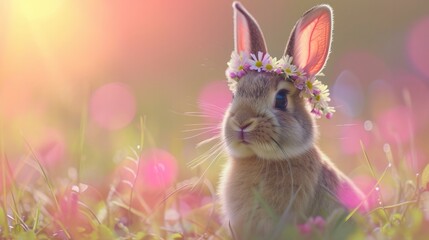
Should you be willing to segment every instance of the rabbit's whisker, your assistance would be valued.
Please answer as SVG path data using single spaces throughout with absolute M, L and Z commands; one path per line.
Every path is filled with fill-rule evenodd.
M 211 148 L 201 155 L 188 163 L 188 167 L 194 168 L 205 162 L 205 161 L 209 159 L 213 156 L 217 154 L 218 152 L 222 152 L 223 148 L 222 149 L 223 143 L 224 142 L 220 141 L 212 146 Z

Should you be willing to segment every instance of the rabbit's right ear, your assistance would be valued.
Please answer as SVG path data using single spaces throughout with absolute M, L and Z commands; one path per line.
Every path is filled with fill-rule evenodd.
M 286 48 L 285 55 L 293 56 L 293 63 L 310 75 L 317 75 L 324 67 L 330 52 L 331 40 L 332 40 L 333 16 L 331 7 L 327 5 L 319 5 L 309 10 L 298 20 L 292 33 Z
M 260 51 L 266 54 L 267 50 L 264 38 L 261 30 L 257 22 L 239 2 L 233 2 L 234 15 L 235 47 L 235 51 L 238 53 L 243 52 L 256 54 L 259 50 Z

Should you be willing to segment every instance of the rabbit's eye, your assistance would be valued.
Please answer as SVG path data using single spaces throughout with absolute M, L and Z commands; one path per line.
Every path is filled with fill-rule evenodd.
M 287 106 L 287 95 L 288 91 L 286 89 L 282 89 L 278 91 L 275 97 L 275 108 L 279 110 L 285 111 Z

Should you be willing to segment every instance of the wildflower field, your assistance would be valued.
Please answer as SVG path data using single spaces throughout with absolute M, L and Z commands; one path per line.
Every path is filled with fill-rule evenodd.
M 227 226 L 222 225 L 217 190 L 220 172 L 227 158 L 219 138 L 222 116 L 232 97 L 227 85 L 225 71 L 233 46 L 232 1 L 162 0 L 132 1 L 5 0 L 0 3 L 0 239 L 228 239 Z M 326 0 L 334 10 L 334 38 L 330 58 L 321 80 L 330 87 L 332 102 L 337 111 L 332 118 L 318 120 L 320 135 L 318 144 L 334 163 L 362 189 L 369 205 L 369 211 L 353 208 L 347 213 L 338 211 L 325 218 L 315 216 L 296 226 L 281 226 L 282 239 L 429 239 L 429 109 L 426 101 L 429 91 L 429 1 L 369 1 L 343 2 Z M 270 53 L 281 57 L 291 28 L 304 11 L 321 2 L 315 1 L 242 1 L 258 20 L 265 34 Z

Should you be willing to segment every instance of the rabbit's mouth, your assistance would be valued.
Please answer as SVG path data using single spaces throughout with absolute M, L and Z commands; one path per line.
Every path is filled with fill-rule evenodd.
M 230 154 L 234 157 L 239 158 L 243 158 L 252 157 L 256 155 L 252 148 L 253 144 L 249 141 L 244 140 L 240 140 L 236 139 L 237 140 L 231 141 L 228 145 L 228 150 Z

